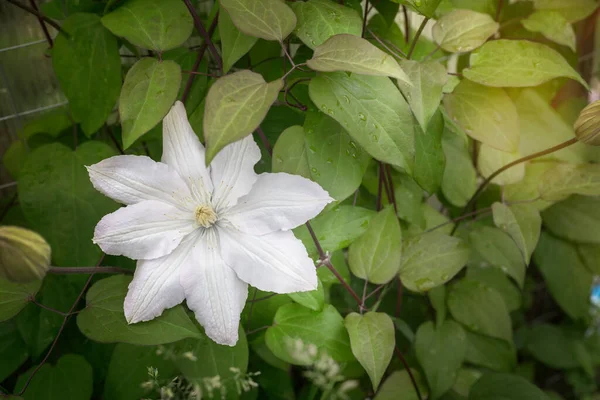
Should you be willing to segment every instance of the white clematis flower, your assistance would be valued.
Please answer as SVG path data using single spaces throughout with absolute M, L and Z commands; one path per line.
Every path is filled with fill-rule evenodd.
M 318 184 L 299 176 L 282 173 L 255 174 L 253 167 L 260 158 L 260 151 L 251 136 L 227 146 L 216 156 L 209 167 L 205 167 L 205 150 L 189 124 L 183 104 L 177 101 L 163 121 L 163 153 L 161 162 L 156 162 L 147 157 L 129 155 L 115 156 L 88 167 L 90 178 L 96 190 L 127 206 L 103 217 L 95 229 L 94 240 L 106 254 L 123 255 L 139 261 L 124 303 L 125 316 L 129 323 L 151 320 L 185 299 L 208 336 L 217 343 L 233 346 L 237 342 L 240 316 L 248 294 L 247 284 L 265 291 L 284 293 L 313 290 L 317 288 L 316 269 L 304 246 L 290 230 L 319 214 L 332 199 Z

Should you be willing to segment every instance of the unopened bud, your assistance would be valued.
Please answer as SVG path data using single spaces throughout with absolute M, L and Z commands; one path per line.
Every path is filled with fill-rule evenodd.
M 575 123 L 574 126 L 576 136 L 579 141 L 586 144 L 596 146 L 600 146 L 600 100 L 592 103 L 583 109 Z
M 13 226 L 0 226 L 0 276 L 10 281 L 18 283 L 25 283 L 42 279 L 46 274 L 49 268 L 51 256 L 51 249 L 48 243 L 37 233 L 24 228 Z

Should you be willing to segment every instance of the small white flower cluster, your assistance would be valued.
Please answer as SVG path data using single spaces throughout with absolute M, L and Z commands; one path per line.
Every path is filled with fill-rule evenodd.
M 238 394 L 242 395 L 242 392 L 248 392 L 254 388 L 258 388 L 258 384 L 253 380 L 253 377 L 260 375 L 260 371 L 256 372 L 250 372 L 246 374 L 242 373 L 238 368 L 231 367 L 230 370 L 234 375 L 232 379 L 234 380 Z
M 348 392 L 358 387 L 359 383 L 355 380 L 347 380 L 341 373 L 341 366 L 330 356 L 326 352 L 321 350 L 315 345 L 311 343 L 305 343 L 300 338 L 289 340 L 286 344 L 289 354 L 300 364 L 307 366 L 308 369 L 304 372 L 304 376 L 325 393 L 328 393 L 328 400 L 345 400 L 349 399 Z M 336 387 L 339 382 L 340 384 Z

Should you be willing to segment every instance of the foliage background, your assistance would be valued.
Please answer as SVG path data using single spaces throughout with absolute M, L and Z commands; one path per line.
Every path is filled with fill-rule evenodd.
M 180 306 L 152 323 L 131 329 L 102 329 L 106 320 L 121 324 L 122 297 L 129 278 L 125 275 L 95 276 L 86 295 L 88 304 L 103 293 L 115 294 L 117 298 L 69 319 L 62 332 L 63 313 L 83 309 L 86 303 L 76 301 L 87 280 L 87 274 L 50 274 L 39 289 L 34 283 L 22 291 L 5 282 L 0 285 L 0 317 L 0 375 L 2 393 L 17 393 L 36 366 L 45 361 L 22 396 L 28 399 L 120 399 L 185 397 L 201 388 L 204 396 L 236 398 L 363 398 L 375 394 L 370 380 L 378 374 L 383 383 L 375 398 L 418 398 L 413 385 L 416 381 L 424 398 L 489 400 L 502 394 L 507 399 L 597 398 L 600 340 L 595 329 L 598 319 L 589 302 L 589 291 L 600 264 L 598 210 L 597 168 L 597 150 L 581 147 L 559 158 L 569 163 L 564 171 L 556 170 L 546 180 L 558 203 L 543 213 L 544 229 L 526 277 L 517 242 L 500 217 L 511 218 L 499 203 L 491 216 L 491 203 L 504 200 L 535 220 L 529 203 L 511 204 L 536 197 L 541 173 L 556 165 L 549 162 L 531 163 L 501 186 L 490 186 L 476 206 L 482 213 L 457 233 L 462 242 L 448 242 L 450 224 L 419 240 L 420 233 L 459 215 L 475 186 L 475 166 L 486 148 L 467 138 L 469 128 L 437 113 L 427 128 L 423 149 L 430 172 L 392 175 L 403 237 L 402 270 L 424 271 L 415 279 L 405 272 L 403 288 L 397 279 L 371 277 L 368 286 L 358 276 L 370 265 L 360 257 L 374 246 L 364 234 L 378 204 L 389 202 L 378 180 L 378 166 L 354 140 L 343 143 L 353 160 L 343 165 L 344 177 L 335 182 L 328 174 L 328 156 L 321 160 L 320 172 L 303 172 L 346 199 L 342 207 L 312 222 L 323 247 L 333 250 L 354 246 L 347 253 L 352 275 L 342 251 L 333 252 L 332 263 L 357 294 L 372 293 L 365 306 L 393 317 L 391 340 L 387 317 L 372 322 L 383 334 L 360 330 L 341 318 L 359 310 L 354 299 L 325 268 L 318 269 L 323 288 L 308 296 L 289 296 L 250 292 L 250 301 L 241 322 L 248 335 L 232 350 L 211 343 Z M 118 153 L 124 146 L 116 108 L 89 141 L 84 124 L 73 124 L 73 112 L 55 77 L 50 50 L 35 17 L 4 1 L 0 5 L 0 76 L 4 89 L 0 95 L 3 163 L 0 172 L 0 223 L 38 230 L 52 244 L 55 267 L 92 267 L 100 258 L 100 250 L 90 244 L 91 229 L 100 217 L 117 206 L 91 190 L 82 166 Z M 587 101 L 587 93 L 574 81 L 558 77 L 531 90 L 510 88 L 484 94 L 476 103 L 489 132 L 509 135 L 518 130 L 523 137 L 549 147 L 573 136 L 571 125 Z M 309 95 L 307 82 L 300 82 L 292 92 L 308 111 L 286 105 L 281 96 L 260 126 L 276 150 L 273 161 L 264 147 L 259 171 L 278 170 L 302 173 L 302 165 L 296 158 L 299 135 L 305 134 L 306 152 L 324 142 L 318 135 L 311 139 L 311 130 L 346 138 L 343 128 L 324 114 L 334 115 Z M 497 15 L 498 1 L 444 0 L 438 14 L 456 8 L 474 10 L 499 20 L 502 38 L 533 40 L 555 49 L 589 82 L 594 82 L 596 67 L 594 1 L 555 1 L 567 14 L 590 7 L 583 17 L 573 17 L 577 41 L 576 52 L 523 28 L 519 21 L 533 12 L 533 2 L 507 2 Z M 236 66 L 255 70 L 271 82 L 290 70 L 277 43 L 260 40 Z M 402 6 L 382 0 L 374 7 L 388 19 L 373 15 L 368 28 L 389 46 L 408 52 L 403 35 Z M 55 0 L 43 3 L 41 11 L 60 22 L 75 12 L 101 13 L 118 7 L 118 2 L 68 1 Z M 184 46 L 161 56 L 176 61 L 184 71 L 192 69 L 202 40 L 195 28 Z M 198 75 L 186 104 L 196 132 L 201 132 L 201 104 L 210 79 Z M 160 158 L 160 128 L 153 128 L 128 148 L 126 152 Z M 451 58 L 431 41 L 430 25 L 419 41 L 413 59 L 445 62 Z M 123 79 L 135 60 L 148 52 L 119 40 Z M 498 95 L 516 106 L 520 128 L 496 118 Z M 516 156 L 500 156 L 488 149 L 488 171 L 479 163 L 479 173 L 487 175 Z M 206 28 L 216 13 L 210 2 L 199 2 L 196 8 Z M 101 265 L 132 270 L 135 263 L 121 257 L 104 257 Z M 469 97 L 445 97 L 445 111 L 454 116 Z M 83 199 L 91 207 L 75 218 L 64 199 Z M 208 54 L 197 70 L 215 74 L 215 58 Z M 313 357 L 308 341 L 316 343 L 334 359 Z M 318 255 L 307 231 L 296 232 L 317 259 Z M 469 57 L 452 58 L 459 76 L 447 77 L 456 82 Z M 411 8 L 411 39 L 423 18 Z M 297 49 L 296 63 L 311 57 L 308 45 Z M 428 0 L 404 2 L 427 14 Z M 443 264 L 435 264 L 425 257 L 441 248 Z M 361 3 L 346 1 L 346 7 L 362 17 Z M 55 104 L 65 106 L 25 115 L 25 111 Z M 438 201 L 423 202 L 424 190 L 437 194 Z M 571 165 L 584 166 L 574 183 Z M 10 50 L 5 48 L 36 40 L 41 43 Z M 296 70 L 289 79 L 301 79 L 312 75 Z M 383 104 L 391 101 L 383 89 L 376 93 Z M 521 247 L 532 253 L 531 239 L 523 238 Z M 497 143 L 492 135 L 477 139 L 489 145 Z M 302 338 L 302 343 L 291 349 L 289 338 Z M 43 147 L 34 160 L 27 160 L 29 152 Z M 379 215 L 395 215 L 389 205 Z M 393 249 L 398 240 L 378 245 Z M 410 365 L 414 381 L 410 379 L 403 361 Z M 226 391 L 215 382 L 214 376 L 220 376 Z M 399 25 L 388 25 L 397 12 Z M 387 228 L 380 236 L 396 238 Z M 415 130 L 420 122 L 413 106 Z M 297 332 L 296 324 L 306 326 L 306 332 Z M 389 361 L 390 343 L 396 355 Z M 427 295 L 418 292 L 438 286 Z M 292 34 L 292 45 L 302 43 Z M 533 208 L 549 206 L 536 201 Z M 435 87 L 433 77 L 424 80 Z M 319 156 L 330 150 L 318 148 Z

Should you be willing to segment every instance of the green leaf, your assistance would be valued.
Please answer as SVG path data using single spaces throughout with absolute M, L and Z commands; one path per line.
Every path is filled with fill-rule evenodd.
M 3 381 L 19 368 L 29 357 L 28 350 L 15 325 L 13 322 L 4 322 L 0 324 L 0 357 L 3 361 L 0 365 L 0 381 Z
M 102 252 L 92 241 L 94 227 L 103 216 L 117 209 L 117 204 L 94 189 L 84 166 L 96 163 L 115 154 L 113 149 L 103 142 L 89 141 L 82 144 L 74 151 L 61 144 L 55 143 L 42 146 L 31 152 L 21 171 L 18 182 L 19 198 L 22 211 L 35 228 L 51 245 L 53 265 L 66 266 L 86 266 L 95 265 L 100 258 Z
M 294 12 L 297 18 L 297 24 L 294 32 L 299 39 L 309 48 L 314 49 L 322 44 L 329 38 L 334 35 L 344 33 L 360 36 L 362 32 L 362 17 L 357 11 L 334 2 L 330 0 L 311 0 L 304 2 L 294 2 L 290 5 Z
M 25 145 L 23 140 L 17 140 L 12 142 L 8 148 L 4 153 L 2 157 L 2 163 L 5 167 L 8 172 L 14 179 L 18 179 L 20 172 L 20 170 L 26 159 L 28 155 L 28 151 Z
M 374 211 L 359 207 L 345 206 L 339 206 L 321 214 L 311 221 L 311 225 L 324 251 L 332 252 L 336 250 L 346 248 L 366 231 L 368 227 L 370 219 L 375 215 Z M 311 255 L 316 255 L 316 248 L 307 228 L 304 226 L 294 229 L 295 236 L 302 241 Z
M 93 387 L 93 377 L 92 368 L 82 355 L 68 354 L 61 357 L 58 361 L 55 366 L 46 363 L 39 369 L 31 381 L 24 396 L 24 399 L 47 400 L 58 400 L 62 399 L 77 400 L 87 400 L 91 398 Z M 15 392 L 18 393 L 29 378 L 34 368 L 20 375 L 15 387 Z
M 301 292 L 291 293 L 287 295 L 297 303 L 302 305 L 312 310 L 317 311 L 322 310 L 324 306 L 325 292 L 323 285 L 320 279 L 318 281 L 318 286 L 316 290 L 305 292 Z
M 187 339 L 175 345 L 176 352 L 179 356 L 173 361 L 189 382 L 202 385 L 204 379 L 220 376 L 221 382 L 225 385 L 223 389 L 219 388 L 222 395 L 227 394 L 226 398 L 238 398 L 235 379 L 236 373 L 230 369 L 238 369 L 237 373 L 245 374 L 248 368 L 249 351 L 246 336 L 241 326 L 239 332 L 239 339 L 235 346 L 231 346 L 219 345 L 203 334 L 200 339 Z
M 505 303 L 501 295 L 495 290 L 477 281 L 467 279 L 463 279 L 452 286 L 448 296 L 448 307 L 453 317 L 472 331 L 478 333 L 512 342 L 512 333 L 511 320 Z
M 294 125 L 284 130 L 280 135 L 273 149 L 272 158 L 272 173 L 283 172 L 302 176 L 309 179 L 311 178 L 310 166 L 308 162 L 307 151 L 305 143 L 305 135 L 303 126 Z
M 519 204 L 508 206 L 502 203 L 497 202 L 492 205 L 493 217 L 495 225 L 504 231 L 513 239 L 520 251 L 526 264 L 529 264 L 531 256 L 537 245 L 540 236 L 542 220 L 538 210 L 533 206 L 529 204 Z
M 576 38 L 574 30 L 570 23 L 559 12 L 553 11 L 536 11 L 521 22 L 526 29 L 532 32 L 538 32 L 548 39 L 562 45 L 568 46 L 571 50 L 576 51 Z
M 446 286 L 442 285 L 437 287 L 433 289 L 428 292 L 428 297 L 430 302 L 436 313 L 436 327 L 440 327 L 446 318 L 447 313 L 446 300 Z
M 513 152 L 507 152 L 499 150 L 485 144 L 481 144 L 478 151 L 477 166 L 480 173 L 483 177 L 488 178 L 499 169 L 510 163 L 519 159 L 522 157 L 518 150 Z M 492 179 L 491 183 L 502 186 L 519 182 L 524 179 L 525 173 L 525 163 L 520 163 L 504 171 L 499 175 Z
M 376 391 L 387 368 L 391 360 L 394 351 L 395 343 L 395 330 L 393 322 L 387 314 L 383 313 L 369 312 L 363 315 L 353 312 L 346 316 L 345 323 L 350 339 L 351 348 L 354 355 L 367 372 L 372 383 L 373 389 Z
M 584 244 L 576 246 L 581 257 L 583 262 L 589 271 L 595 275 L 600 275 L 600 245 L 595 245 Z
M 501 268 L 503 272 L 512 277 L 522 289 L 524 284 L 525 276 L 525 264 L 523 255 L 511 237 L 498 228 L 487 226 L 476 226 L 469 234 L 469 241 L 474 251 L 474 255 L 478 255 L 484 263 Z
M 575 343 L 568 336 L 564 329 L 558 326 L 543 323 L 532 326 L 527 333 L 527 349 L 536 359 L 552 368 L 559 369 L 564 369 L 577 368 L 579 363 L 575 355 Z
M 258 39 L 258 38 L 244 34 L 236 28 L 227 12 L 220 12 L 218 23 L 219 34 L 221 41 L 223 68 L 223 73 L 226 74 L 234 64 L 252 48 Z
M 392 178 L 395 186 L 394 194 L 397 206 L 397 214 L 400 219 L 423 228 L 425 223 L 424 213 L 422 208 L 424 194 L 422 188 L 408 175 L 404 173 L 399 173 Z
M 312 58 L 307 61 L 307 65 L 314 70 L 318 71 L 327 72 L 345 71 L 359 74 L 375 76 L 387 76 L 395 78 L 403 82 L 408 85 L 412 85 L 409 78 L 394 58 L 381 50 L 366 40 L 358 36 L 343 33 L 332 36 L 316 48 Z
M 439 19 L 432 29 L 433 39 L 439 44 L 441 48 L 452 53 L 472 51 L 485 43 L 489 37 L 495 34 L 498 30 L 499 24 L 486 14 L 464 9 L 456 9 L 445 15 Z
M 125 343 L 118 343 L 113 350 L 108 369 L 103 394 L 105 399 L 118 400 L 126 400 L 143 398 L 149 395 L 148 391 L 141 385 L 151 379 L 148 374 L 148 368 L 152 367 L 157 369 L 159 374 L 159 379 L 168 379 L 175 371 L 175 367 L 171 359 L 167 359 L 168 354 L 164 354 L 165 350 L 158 347 L 142 346 L 138 346 Z
M 220 4 L 229 14 L 236 27 L 244 34 L 267 40 L 272 40 L 282 42 L 292 31 L 296 25 L 296 17 L 292 9 L 283 2 L 279 0 L 221 0 Z
M 448 79 L 445 67 L 440 63 L 436 61 L 417 62 L 410 60 L 403 60 L 400 65 L 408 77 L 409 84 L 400 80 L 397 82 L 402 93 L 407 100 L 415 117 L 419 123 L 422 130 L 427 131 L 429 122 L 436 112 L 439 106 L 443 95 L 442 90 Z
M 247 136 L 253 132 L 263 120 L 283 85 L 281 78 L 267 84 L 261 75 L 247 70 L 243 70 L 218 79 L 211 87 L 206 97 L 203 128 L 207 149 L 206 160 L 207 166 L 222 148 Z M 271 0 L 282 4 L 279 0 Z
M 134 344 L 149 345 L 168 343 L 191 337 L 196 338 L 200 337 L 197 327 L 189 318 L 181 305 L 175 307 L 165 311 L 162 315 L 150 321 L 133 324 L 128 324 L 124 317 L 123 305 L 128 285 L 131 281 L 131 277 L 119 275 L 97 281 L 88 291 L 86 297 L 86 308 L 77 315 L 77 324 L 82 333 L 93 340 L 101 342 L 122 342 Z
M 533 0 L 536 10 L 555 11 L 559 13 L 570 22 L 575 22 L 584 19 L 593 13 L 599 5 L 593 0 Z
M 405 243 L 400 271 L 400 277 L 404 286 L 413 291 L 424 292 L 449 281 L 465 266 L 469 256 L 469 249 L 465 242 L 460 239 L 436 231 L 432 231 L 410 239 Z
M 525 176 L 523 180 L 515 184 L 506 185 L 503 189 L 504 197 L 505 201 L 512 203 L 522 201 L 531 202 L 530 204 L 539 210 L 546 208 L 552 203 L 542 200 L 534 200 L 540 198 L 539 188 L 540 182 L 546 171 L 552 168 L 558 164 L 556 161 L 538 161 L 536 162 L 530 162 L 526 164 L 525 172 Z
M 181 69 L 177 63 L 169 60 L 159 61 L 153 58 L 142 58 L 128 72 L 121 93 L 119 108 L 123 132 L 123 148 L 128 148 L 140 137 L 151 129 L 162 120 L 169 111 L 176 99 L 181 81 Z
M 600 198 L 575 195 L 563 201 L 555 204 L 546 210 L 542 214 L 545 226 L 553 233 L 557 236 L 575 242 L 600 244 Z
M 534 255 L 536 264 L 543 276 L 549 291 L 560 307 L 573 319 L 585 319 L 589 317 L 589 292 L 592 285 L 593 276 L 586 268 L 582 262 L 574 245 L 557 239 L 546 233 L 542 233 Z
M 442 0 L 393 0 L 397 3 L 408 5 L 419 13 L 425 16 L 430 18 L 434 17 L 436 9 L 440 4 Z
M 352 74 L 341 72 L 334 73 L 323 73 L 312 79 L 309 85 L 309 94 L 312 101 L 322 110 L 338 121 L 347 130 L 351 137 L 376 159 L 403 168 L 407 171 L 411 172 L 414 153 L 413 122 L 409 107 L 399 91 L 389 78 Z M 381 97 L 380 93 L 386 93 L 385 100 Z
M 462 80 L 452 93 L 447 95 L 444 100 L 445 108 L 452 119 L 472 138 L 499 150 L 510 152 L 516 151 L 519 144 L 519 120 L 516 107 L 503 89 L 483 86 L 468 80 Z
M 366 232 L 349 246 L 348 260 L 350 269 L 354 275 L 360 278 L 376 284 L 383 284 L 389 282 L 397 274 L 400 267 L 402 252 L 402 234 L 400 224 L 393 208 L 390 206 L 379 212 L 371 221 Z
M 193 29 L 193 20 L 188 10 L 181 0 L 128 0 L 124 4 L 102 18 L 102 24 L 114 34 L 124 38 L 136 46 L 161 52 L 180 46 L 190 37 Z
M 596 164 L 575 164 L 559 163 L 553 168 L 546 171 L 541 177 L 538 188 L 542 199 L 550 201 L 557 201 L 566 199 L 569 195 L 576 194 L 590 196 L 600 196 L 600 165 Z
M 116 38 L 103 27 L 98 16 L 91 14 L 77 13 L 66 19 L 62 25 L 62 29 L 67 32 L 69 36 L 61 34 L 57 36 L 52 51 L 52 57 L 53 67 L 59 82 L 68 100 L 74 121 L 81 123 L 84 133 L 89 137 L 103 125 L 115 105 L 119 95 L 121 84 L 121 63 Z
M 568 63 L 558 52 L 545 45 L 523 40 L 509 40 L 501 39 L 488 42 L 471 54 L 469 68 L 463 70 L 463 74 L 466 78 L 483 85 L 498 87 L 523 87 L 536 86 L 558 77 L 564 77 L 579 81 L 587 90 L 588 86 L 585 81 Z
M 478 281 L 491 288 L 495 289 L 502 297 L 509 312 L 517 310 L 521 307 L 522 301 L 522 297 L 520 289 L 516 287 L 514 283 L 506 276 L 500 268 L 491 266 L 483 267 L 472 266 L 467 269 L 467 278 Z
M 0 321 L 4 321 L 9 319 L 18 314 L 37 293 L 41 286 L 41 281 L 34 281 L 26 284 L 14 283 L 4 279 L 5 278 L 0 278 Z
M 402 393 L 402 400 L 421 400 L 421 398 L 427 398 L 428 394 L 428 389 L 426 383 L 417 370 L 411 369 L 411 373 L 415 379 L 417 386 L 422 397 L 418 395 L 415 389 L 407 369 L 397 371 L 393 371 L 381 386 L 374 399 L 375 400 L 398 400 L 398 393 Z
M 482 335 L 477 334 L 467 331 L 467 349 L 465 358 L 465 362 L 500 372 L 508 372 L 514 369 L 517 362 L 517 355 L 512 343 Z
M 451 121 L 445 118 L 445 127 L 442 139 L 442 146 L 446 160 L 441 186 L 442 193 L 447 200 L 454 205 L 460 207 L 464 207 L 477 189 L 477 176 L 467 144 L 467 139 L 462 137 L 450 127 Z
M 326 305 L 322 311 L 316 312 L 297 304 L 288 304 L 279 308 L 274 319 L 274 325 L 267 329 L 265 338 L 268 348 L 279 358 L 287 362 L 297 365 L 310 365 L 325 353 L 336 361 L 341 362 L 348 362 L 354 359 L 350 346 L 350 341 L 341 314 L 331 305 Z
M 427 322 L 421 325 L 416 333 L 415 348 L 417 358 L 424 371 L 428 381 L 432 400 L 438 399 L 453 386 L 457 377 L 458 371 L 461 366 L 466 352 L 467 342 L 465 333 L 461 326 L 452 320 L 447 320 L 441 325 L 436 328 L 433 322 Z
M 336 250 L 331 255 L 331 261 L 337 271 L 343 279 L 347 282 L 351 280 L 350 272 L 346 261 L 345 254 L 343 250 Z M 339 284 L 341 283 L 335 275 L 327 268 L 317 268 L 317 275 L 320 280 L 326 287 L 335 284 Z
M 442 184 L 444 174 L 446 165 L 446 157 L 444 152 L 442 143 L 444 131 L 444 119 L 442 113 L 439 112 L 434 115 L 429 124 L 426 131 L 422 131 L 418 126 L 415 126 L 415 162 L 413 175 L 416 182 L 425 190 L 429 193 L 436 193 Z
M 468 399 L 473 400 L 547 400 L 547 395 L 531 383 L 521 377 L 514 375 L 494 373 L 488 373 L 478 380 L 471 389 Z

